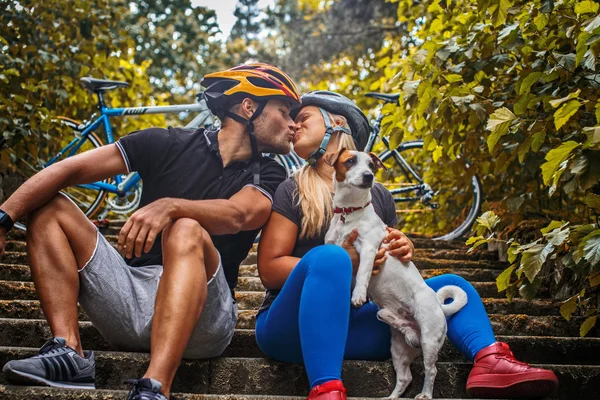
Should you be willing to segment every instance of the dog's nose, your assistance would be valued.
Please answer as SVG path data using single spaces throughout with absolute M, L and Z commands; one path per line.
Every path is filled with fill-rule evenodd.
M 374 178 L 374 175 L 371 173 L 366 173 L 364 174 L 363 175 L 363 181 L 365 184 L 369 184 L 373 182 Z

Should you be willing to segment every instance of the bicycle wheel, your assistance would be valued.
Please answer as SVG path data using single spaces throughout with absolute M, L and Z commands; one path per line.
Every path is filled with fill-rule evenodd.
M 381 173 L 380 180 L 390 191 L 394 198 L 400 229 L 415 236 L 441 240 L 452 240 L 460 238 L 470 230 L 480 211 L 483 199 L 480 181 L 477 176 L 469 174 L 469 164 L 463 159 L 452 160 L 442 157 L 435 163 L 433 159 L 433 152 L 423 149 L 423 140 L 416 140 L 400 144 L 394 151 L 385 150 L 380 156 L 389 170 Z M 443 168 L 431 168 L 442 164 Z
M 60 191 L 64 194 L 76 204 L 89 219 L 101 208 L 108 192 L 102 190 L 98 190 L 87 187 L 79 186 L 71 186 Z M 29 153 L 19 158 L 20 171 L 22 171 L 27 179 L 43 169 L 49 160 L 57 153 L 49 149 L 46 143 L 38 145 L 37 151 Z M 82 153 L 103 146 L 101 139 L 94 132 L 90 132 L 74 155 Z M 15 224 L 18 229 L 26 230 L 26 226 L 25 221 L 20 221 Z M 59 145 L 62 149 L 74 138 L 69 138 L 69 140 L 61 140 Z M 67 152 L 54 162 L 59 162 L 67 157 L 70 152 Z M 74 137 L 80 136 L 78 131 L 74 130 Z M 109 183 L 108 179 L 102 182 Z M 72 127 L 70 123 L 68 126 Z

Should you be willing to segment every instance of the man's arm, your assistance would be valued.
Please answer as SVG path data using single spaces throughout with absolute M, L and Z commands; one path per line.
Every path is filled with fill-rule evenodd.
M 243 231 L 259 229 L 267 222 L 271 209 L 271 201 L 259 190 L 251 186 L 246 186 L 229 199 L 206 200 L 194 201 L 179 199 L 175 199 L 175 210 L 173 214 L 174 218 L 180 218 L 185 217 L 195 219 L 212 235 L 234 234 Z
M 251 186 L 246 186 L 229 199 L 199 200 L 190 200 L 174 198 L 165 198 L 159 199 L 136 211 L 126 223 L 121 230 L 118 241 L 118 248 L 128 259 L 135 255 L 139 257 L 144 252 L 150 251 L 156 238 L 173 219 L 188 218 L 198 221 L 209 234 L 214 235 L 234 234 L 243 231 L 259 229 L 266 223 L 271 211 L 271 201 L 259 190 Z
M 19 219 L 43 205 L 54 197 L 61 189 L 78 184 L 90 183 L 108 178 L 119 174 L 126 173 L 126 167 L 121 154 L 115 145 L 111 144 L 100 148 L 71 157 L 47 167 L 28 180 L 3 203 L 0 208 L 9 214 L 14 221 Z
M 126 172 L 126 167 L 121 154 L 115 145 L 111 144 L 66 159 L 52 165 L 36 174 L 15 191 L 0 207 L 4 211 L 15 221 L 16 221 L 43 205 L 56 196 L 61 189 L 78 184 L 90 183 Z M 0 252 L 4 249 L 5 232 L 0 228 Z

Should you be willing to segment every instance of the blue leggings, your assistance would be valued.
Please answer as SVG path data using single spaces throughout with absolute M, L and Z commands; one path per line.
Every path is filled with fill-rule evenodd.
M 290 274 L 280 293 L 269 309 L 259 313 L 256 323 L 256 339 L 261 350 L 271 358 L 286 362 L 305 364 L 311 388 L 334 379 L 341 379 L 342 360 L 347 359 L 372 360 L 385 360 L 390 358 L 390 342 L 391 334 L 388 325 L 378 320 L 376 316 L 378 309 L 374 302 L 357 309 L 350 307 L 352 268 L 349 256 L 343 248 L 333 245 L 322 245 L 311 250 L 303 257 Z M 480 297 L 472 285 L 464 279 L 456 275 L 447 274 L 426 280 L 427 285 L 436 291 L 445 285 L 457 285 L 467 293 L 468 303 L 456 314 L 448 318 L 448 337 L 451 343 L 472 361 L 477 352 L 496 341 L 486 312 Z

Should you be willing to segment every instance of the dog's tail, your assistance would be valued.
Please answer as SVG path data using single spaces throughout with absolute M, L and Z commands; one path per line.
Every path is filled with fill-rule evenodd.
M 449 316 L 454 314 L 464 307 L 467 303 L 467 295 L 465 291 L 461 288 L 457 286 L 453 285 L 448 285 L 439 289 L 436 293 L 438 300 L 445 315 Z M 452 302 L 446 304 L 447 299 L 452 299 Z

